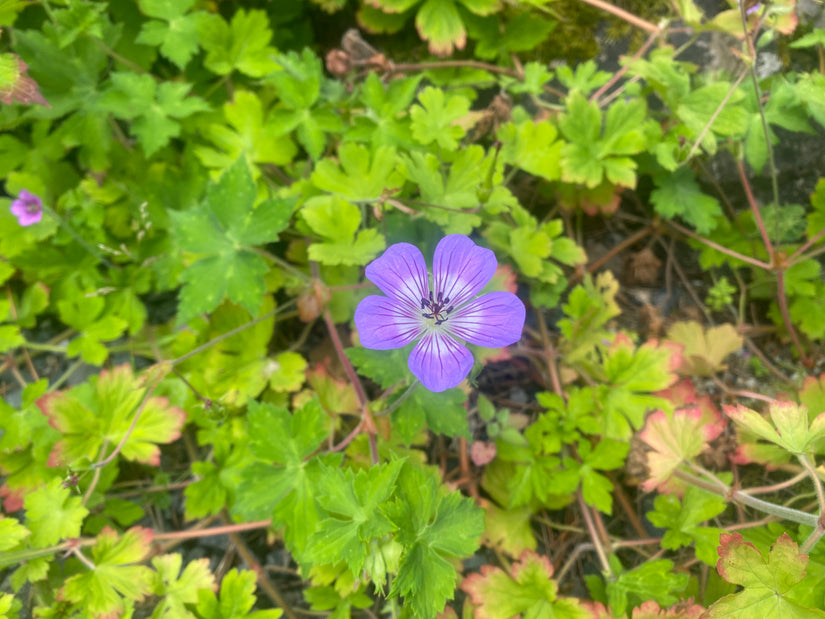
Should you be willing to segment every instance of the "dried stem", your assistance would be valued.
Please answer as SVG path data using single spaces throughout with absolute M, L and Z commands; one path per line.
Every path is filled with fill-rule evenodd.
M 609 563 L 601 540 L 598 534 L 588 507 L 584 501 L 581 490 L 578 490 L 577 495 L 580 510 L 593 545 L 604 573 L 612 575 L 612 570 Z

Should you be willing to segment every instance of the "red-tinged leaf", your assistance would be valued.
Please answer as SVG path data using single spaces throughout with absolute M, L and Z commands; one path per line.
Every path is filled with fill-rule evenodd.
M 632 611 L 631 616 L 635 619 L 699 619 L 705 611 L 705 608 L 690 601 L 681 602 L 664 610 L 656 601 L 650 600 L 643 603 Z M 617 616 L 600 602 L 586 602 L 582 604 L 590 611 L 590 619 L 625 619 L 626 615 Z
M 151 591 L 152 570 L 145 566 L 133 565 L 145 559 L 149 553 L 152 534 L 150 529 L 134 527 L 119 537 L 115 531 L 107 526 L 98 536 L 95 544 L 91 550 L 91 560 L 95 567 L 87 572 L 73 576 L 66 580 L 58 595 L 59 599 L 82 604 L 92 616 L 103 619 L 113 619 L 124 615 L 125 607 L 124 598 L 138 602 Z
M 817 377 L 809 376 L 804 381 L 801 389 L 799 392 L 799 397 L 800 403 L 806 406 L 809 411 L 810 420 L 812 421 L 814 417 L 825 411 L 825 373 Z M 825 187 L 825 182 L 822 186 Z
M 749 617 L 780 617 L 792 619 L 806 619 L 825 618 L 825 611 L 803 607 L 786 595 L 804 580 L 809 556 L 800 553 L 797 545 L 787 533 L 783 534 L 771 548 L 767 560 L 753 544 L 744 541 L 740 534 L 721 534 L 717 567 L 720 576 L 729 582 L 743 587 L 743 591 L 725 596 L 712 605 L 705 616 L 709 619 L 742 617 L 742 609 L 747 608 Z
M 683 378 L 675 384 L 654 394 L 671 402 L 675 410 L 686 407 L 694 408 L 699 407 L 702 412 L 702 419 L 703 423 L 714 424 L 720 424 L 722 429 L 727 425 L 727 421 L 721 412 L 708 395 L 704 395 L 698 396 L 693 383 L 690 378 Z
M 825 437 L 825 412 L 810 421 L 807 407 L 787 401 L 774 401 L 769 404 L 770 422 L 757 412 L 740 405 L 724 407 L 725 413 L 740 426 L 759 437 L 775 444 L 794 455 L 802 455 L 811 451 L 814 443 Z
M 742 347 L 744 340 L 733 325 L 725 324 L 706 329 L 696 321 L 674 323 L 668 333 L 668 339 L 683 346 L 684 361 L 680 369 L 681 374 L 690 375 L 709 376 L 726 368 L 723 362 L 724 358 Z
M 706 424 L 702 422 L 702 412 L 698 407 L 677 410 L 671 417 L 662 411 L 657 411 L 648 417 L 647 422 L 639 437 L 654 450 L 648 454 L 648 465 L 650 477 L 642 486 L 649 491 L 666 482 L 673 472 L 683 461 L 692 459 L 708 447 L 708 442 L 718 437 L 724 427 L 717 424 Z
M 457 8 L 454 0 L 426 0 L 419 10 L 416 17 L 416 27 L 422 39 L 428 41 L 430 53 L 439 56 L 448 56 L 456 49 L 460 50 L 464 48 L 466 43 L 466 30 Z
M 508 619 L 522 613 L 530 617 L 555 617 L 561 619 L 586 619 L 589 615 L 587 611 L 575 598 L 566 598 L 557 596 L 558 584 L 552 579 L 553 567 L 547 557 L 528 550 L 521 555 L 520 561 L 514 564 L 509 575 L 498 567 L 488 565 L 482 566 L 480 574 L 473 574 L 464 579 L 461 588 L 476 606 L 475 615 L 476 619 Z
M 613 384 L 622 386 L 633 391 L 658 391 L 675 383 L 678 379 L 676 371 L 682 364 L 682 349 L 680 345 L 669 342 L 660 343 L 656 340 L 650 340 L 637 349 L 628 336 L 620 332 L 615 338 L 605 361 L 605 371 Z
M 34 103 L 50 107 L 49 103 L 42 95 L 37 82 L 26 74 L 28 69 L 27 65 L 16 54 L 0 54 L 0 102 L 10 105 L 15 102 L 26 104 Z
M 64 436 L 56 445 L 49 456 L 49 466 L 69 465 L 80 459 L 96 460 L 101 457 L 101 449 L 105 444 L 111 450 L 125 438 L 120 454 L 126 459 L 154 465 L 160 462 L 159 444 L 170 443 L 178 438 L 186 417 L 184 410 L 170 406 L 166 398 L 150 397 L 144 402 L 146 390 L 127 364 L 108 371 L 104 371 L 95 379 L 67 391 L 48 393 L 36 401 L 41 410 L 49 419 L 49 423 Z

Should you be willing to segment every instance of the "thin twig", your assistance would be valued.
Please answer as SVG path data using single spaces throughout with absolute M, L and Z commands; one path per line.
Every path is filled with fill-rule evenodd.
M 590 5 L 605 11 L 645 31 L 653 33 L 658 33 L 661 29 L 657 26 L 631 13 L 602 0 L 580 0 L 583 2 Z

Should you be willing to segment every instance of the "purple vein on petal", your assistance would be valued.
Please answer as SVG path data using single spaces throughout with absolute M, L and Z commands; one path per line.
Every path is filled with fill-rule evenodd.
M 369 349 L 382 350 L 400 348 L 410 343 L 421 334 L 423 327 L 420 317 L 394 298 L 373 295 L 367 297 L 360 302 L 356 310 L 354 319 L 362 345 Z
M 523 302 L 515 295 L 509 292 L 498 291 L 486 294 L 455 311 L 451 316 L 447 326 L 450 333 L 472 344 L 489 347 L 498 347 L 513 344 L 521 338 L 525 317 L 525 308 Z
M 435 289 L 451 300 L 452 304 L 459 306 L 479 292 L 493 276 L 497 264 L 492 251 L 475 245 L 472 240 L 463 235 L 450 235 L 443 238 L 436 249 L 433 268 Z
M 438 332 L 428 332 L 419 342 L 411 352 L 408 362 L 409 368 L 429 391 L 438 392 L 457 386 L 466 377 L 473 365 L 473 357 L 467 349 L 449 336 Z

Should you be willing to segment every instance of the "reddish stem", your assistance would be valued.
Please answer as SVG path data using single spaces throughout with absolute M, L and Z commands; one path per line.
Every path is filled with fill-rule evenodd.
M 761 235 L 765 246 L 772 263 L 775 263 L 774 249 L 762 219 L 760 211 L 753 194 L 745 172 L 744 166 L 741 160 L 737 158 L 737 167 L 739 174 L 748 202 Z
M 803 349 L 800 341 L 791 321 L 787 301 L 784 278 L 785 274 L 784 270 L 777 270 L 777 300 L 785 326 L 797 350 L 804 365 L 809 366 L 810 362 Z

